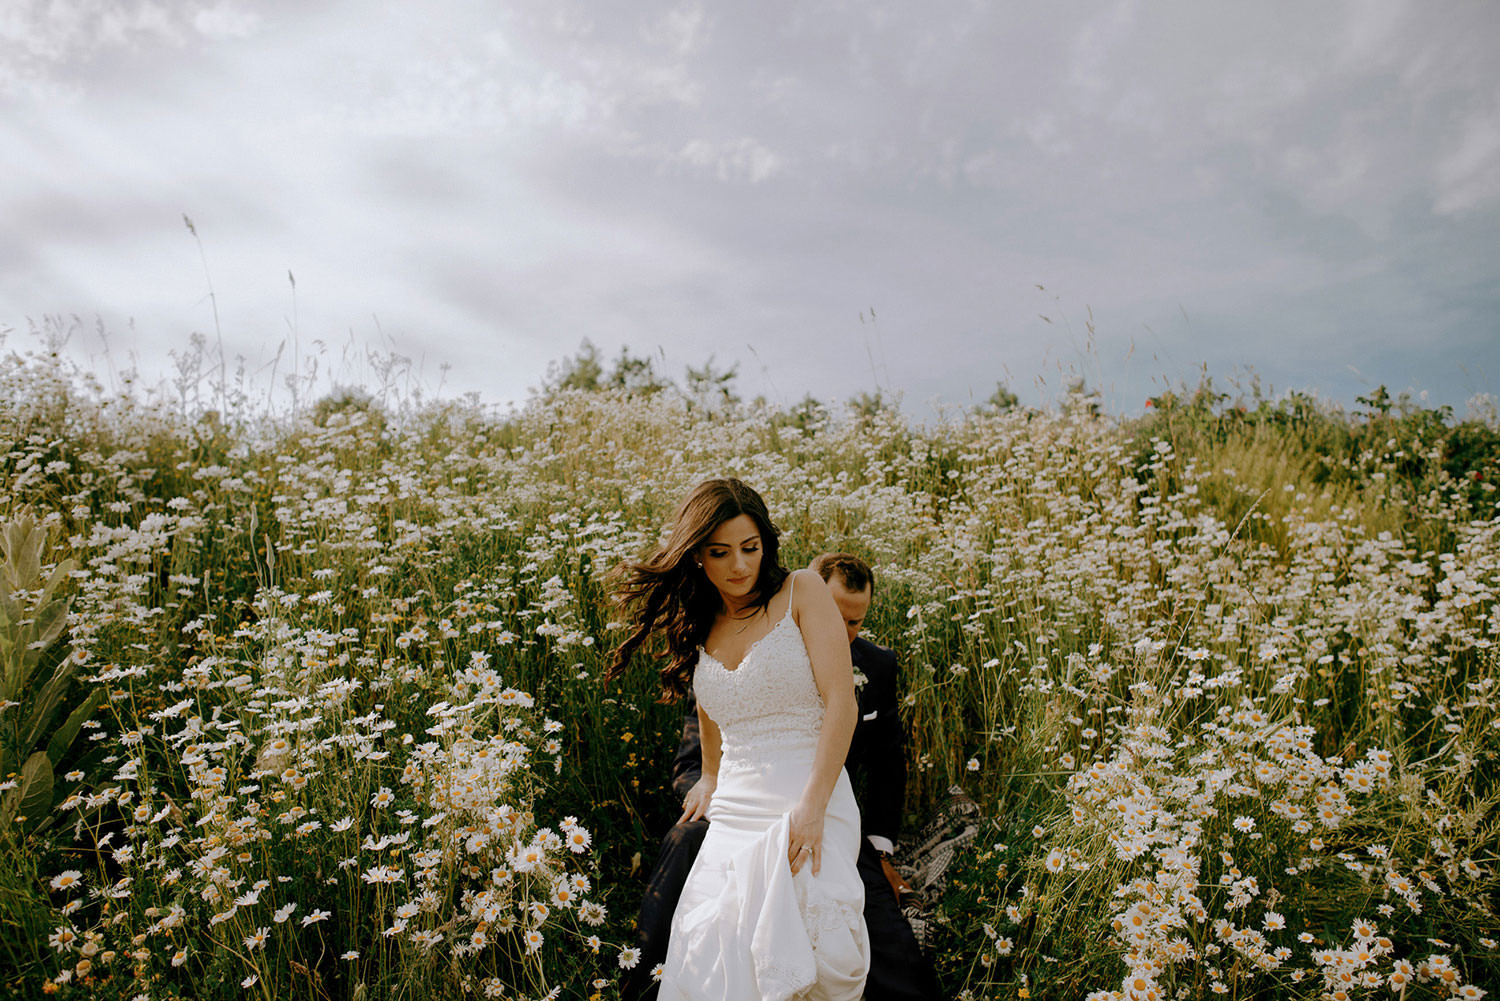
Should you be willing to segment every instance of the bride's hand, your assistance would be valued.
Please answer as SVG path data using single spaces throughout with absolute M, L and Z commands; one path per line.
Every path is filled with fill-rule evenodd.
M 701 819 L 705 817 L 716 787 L 716 776 L 702 775 L 694 785 L 690 788 L 683 801 L 683 811 L 677 822 Z
M 813 876 L 819 875 L 821 864 L 821 848 L 824 826 L 825 810 L 816 810 L 799 802 L 792 810 L 789 816 L 789 832 L 788 859 L 794 876 L 800 872 L 803 863 L 811 861 Z

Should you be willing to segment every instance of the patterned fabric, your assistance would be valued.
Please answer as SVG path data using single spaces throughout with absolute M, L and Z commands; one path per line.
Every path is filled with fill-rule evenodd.
M 919 833 L 897 852 L 894 861 L 896 868 L 912 886 L 914 891 L 909 901 L 903 901 L 903 911 L 917 939 L 925 949 L 929 939 L 929 916 L 946 888 L 946 873 L 956 852 L 974 840 L 979 830 L 980 812 L 977 805 L 959 785 L 949 787 L 947 802 Z

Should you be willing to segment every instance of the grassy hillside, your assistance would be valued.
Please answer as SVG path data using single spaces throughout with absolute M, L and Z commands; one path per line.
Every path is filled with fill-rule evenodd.
M 613 689 L 599 681 L 614 633 L 601 579 L 656 539 L 675 499 L 705 476 L 739 475 L 765 494 L 792 565 L 833 547 L 866 554 L 880 578 L 869 634 L 900 654 L 913 770 L 907 811 L 914 826 L 958 783 L 988 818 L 976 847 L 957 860 L 936 923 L 940 973 L 954 996 L 981 998 L 1478 996 L 1470 985 L 1498 983 L 1500 580 L 1500 433 L 1376 396 L 1350 415 L 1298 398 L 1237 404 L 1208 390 L 1156 399 L 1143 420 L 1115 421 L 1076 397 L 1059 410 L 991 409 L 920 427 L 874 399 L 838 414 L 809 403 L 791 411 L 648 384 L 557 386 L 519 412 L 496 413 L 474 402 L 383 407 L 352 395 L 269 420 L 112 398 L 48 358 L 0 361 L 0 516 L 16 520 L 6 536 L 0 833 L 0 941 L 5 992 L 23 997 L 610 998 L 655 841 L 677 812 L 665 785 L 680 714 L 658 702 L 650 666 Z

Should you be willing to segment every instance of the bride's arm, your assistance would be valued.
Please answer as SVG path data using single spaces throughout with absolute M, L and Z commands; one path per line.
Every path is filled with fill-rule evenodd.
M 820 871 L 823 822 L 826 808 L 847 757 L 858 715 L 849 645 L 842 617 L 825 582 L 814 571 L 798 571 L 794 608 L 812 666 L 815 683 L 825 704 L 825 713 L 811 773 L 801 799 L 792 811 L 789 856 L 794 874 L 800 870 L 802 846 L 810 846 L 814 876 Z
M 700 747 L 702 769 L 700 777 L 684 797 L 683 812 L 678 821 L 696 820 L 705 816 L 717 783 L 717 776 L 721 755 L 721 734 L 716 724 L 706 713 L 700 702 L 697 707 L 699 723 Z

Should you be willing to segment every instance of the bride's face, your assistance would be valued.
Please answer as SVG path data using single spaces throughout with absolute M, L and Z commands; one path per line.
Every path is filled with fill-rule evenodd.
M 751 516 L 743 514 L 722 523 L 700 548 L 698 553 L 704 573 L 725 599 L 742 599 L 750 594 L 758 581 L 762 557 L 762 543 L 759 527 Z

